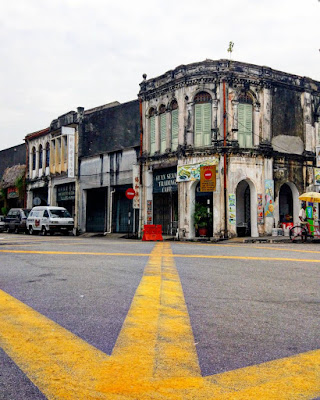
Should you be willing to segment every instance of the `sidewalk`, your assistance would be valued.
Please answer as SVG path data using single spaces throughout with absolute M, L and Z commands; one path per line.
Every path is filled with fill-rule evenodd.
M 185 240 L 189 242 L 210 243 L 290 243 L 291 241 L 288 236 L 273 236 L 269 236 L 259 237 L 236 237 L 228 239 L 218 239 L 214 238 L 198 237 L 191 240 Z M 130 236 L 128 238 L 127 234 L 121 233 L 110 233 L 106 234 L 100 233 L 84 233 L 79 236 L 86 238 L 93 237 L 103 237 L 110 240 L 126 239 L 133 240 L 142 240 L 135 237 Z M 169 235 L 162 235 L 164 241 L 176 241 L 176 237 Z M 179 240 L 182 242 L 184 240 Z

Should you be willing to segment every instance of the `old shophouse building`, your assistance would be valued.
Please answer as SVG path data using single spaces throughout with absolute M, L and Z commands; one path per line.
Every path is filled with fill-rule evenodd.
M 36 205 L 48 205 L 49 193 L 49 188 L 51 191 L 50 176 L 50 128 L 46 128 L 39 131 L 28 134 L 25 138 L 27 157 L 27 169 L 26 173 L 27 179 L 27 200 L 26 204 L 29 209 Z
M 126 190 L 133 187 L 134 176 L 137 170 L 140 142 L 139 102 L 137 100 L 121 104 L 116 102 L 84 111 L 84 117 L 81 125 L 79 139 L 79 227 L 81 232 L 114 232 L 119 233 L 138 232 L 139 222 L 139 204 L 135 209 L 133 202 L 126 197 Z
M 307 78 L 281 72 L 265 67 L 227 60 L 206 60 L 198 63 L 180 66 L 156 78 L 144 80 L 140 85 L 139 98 L 142 102 L 143 122 L 143 177 L 141 197 L 143 223 L 161 224 L 165 233 L 172 233 L 177 229 L 180 238 L 191 239 L 197 235 L 193 215 L 197 203 L 205 205 L 213 216 L 209 227 L 213 236 L 224 237 L 246 234 L 256 237 L 260 235 L 270 234 L 273 227 L 284 221 L 297 222 L 300 205 L 298 197 L 302 192 L 315 189 L 316 146 L 320 143 L 319 130 L 320 100 L 320 83 Z M 216 189 L 212 192 L 200 192 L 200 166 L 216 166 Z
M 76 199 L 77 183 L 78 159 L 78 127 L 82 120 L 83 108 L 79 107 L 77 112 L 71 111 L 53 120 L 48 128 L 29 134 L 25 137 L 27 152 L 27 207 L 30 208 L 37 205 L 53 205 L 65 207 L 75 218 L 75 225 L 77 229 L 77 203 Z
M 5 214 L 11 208 L 24 207 L 25 203 L 25 183 L 26 161 L 26 150 L 24 144 L 20 144 L 0 151 L 0 214 Z

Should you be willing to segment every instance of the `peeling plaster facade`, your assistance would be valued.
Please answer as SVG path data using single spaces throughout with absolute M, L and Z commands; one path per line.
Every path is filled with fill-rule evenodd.
M 197 63 L 179 66 L 154 79 L 145 79 L 140 85 L 139 98 L 142 102 L 143 126 L 143 155 L 140 160 L 143 166 L 142 205 L 142 224 L 161 220 L 161 211 L 153 209 L 153 219 L 149 210 L 160 198 L 171 207 L 171 225 L 177 219 L 179 238 L 192 239 L 196 234 L 193 218 L 196 198 L 197 181 L 178 182 L 177 196 L 173 191 L 170 195 L 155 193 L 153 181 L 159 174 L 184 165 L 197 164 L 216 159 L 217 177 L 216 191 L 206 196 L 213 212 L 212 235 L 218 237 L 230 237 L 240 234 L 240 228 L 247 225 L 247 230 L 254 237 L 271 233 L 285 215 L 291 217 L 292 222 L 297 222 L 300 205 L 297 197 L 304 191 L 319 190 L 314 186 L 313 173 L 316 147 L 320 142 L 319 128 L 320 106 L 320 83 L 307 78 L 289 74 L 266 67 L 226 60 L 207 60 Z M 233 210 L 229 203 L 229 195 L 236 197 L 236 219 L 232 218 Z M 173 132 L 178 129 L 178 145 L 176 150 L 173 145 Z M 224 156 L 227 160 L 226 179 L 226 194 L 224 188 Z M 274 188 L 273 197 L 269 208 L 269 192 L 268 185 Z M 178 200 L 178 217 L 174 209 L 175 195 Z M 173 103 L 178 111 L 178 118 L 173 112 Z M 202 144 L 198 139 L 202 133 L 205 138 Z M 205 117 L 201 123 L 201 111 Z M 206 126 L 210 122 L 210 132 Z

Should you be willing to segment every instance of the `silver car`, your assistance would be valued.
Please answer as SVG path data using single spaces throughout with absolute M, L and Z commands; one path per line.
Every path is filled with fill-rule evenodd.
M 0 215 L 0 232 L 1 232 L 5 231 L 6 227 L 5 228 L 5 223 L 4 218 L 6 218 L 2 215 Z

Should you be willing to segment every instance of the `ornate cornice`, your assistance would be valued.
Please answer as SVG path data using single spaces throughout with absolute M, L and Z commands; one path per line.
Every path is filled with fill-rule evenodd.
M 198 85 L 217 84 L 223 79 L 227 81 L 230 85 L 247 85 L 260 87 L 269 89 L 274 86 L 279 86 L 288 87 L 296 90 L 316 93 L 320 93 L 320 82 L 308 78 L 290 74 L 272 69 L 267 67 L 227 60 L 206 60 L 202 62 L 186 65 L 182 65 L 156 78 L 143 81 L 140 85 L 139 97 L 143 100 L 149 100 L 153 98 L 158 97 L 183 87 L 193 86 Z

